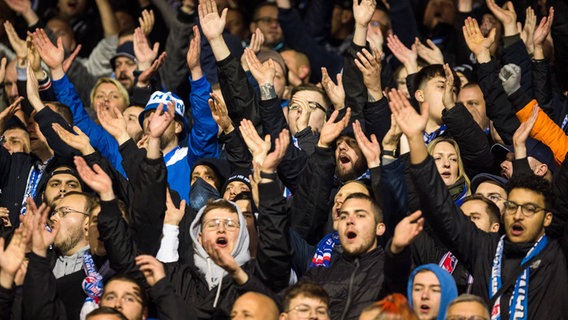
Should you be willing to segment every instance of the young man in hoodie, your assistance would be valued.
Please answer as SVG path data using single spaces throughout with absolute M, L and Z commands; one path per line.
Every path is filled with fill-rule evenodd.
M 457 297 L 457 288 L 452 275 L 440 267 L 434 264 L 425 264 L 414 269 L 409 278 L 408 285 L 408 301 L 414 311 L 418 316 L 420 320 L 430 320 L 434 319 L 445 320 L 445 312 L 448 305 L 453 299 Z

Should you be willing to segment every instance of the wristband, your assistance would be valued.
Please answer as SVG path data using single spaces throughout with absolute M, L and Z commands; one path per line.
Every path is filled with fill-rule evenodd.
M 394 158 L 396 158 L 396 149 L 394 150 L 381 150 L 381 156 L 390 156 Z
M 260 177 L 263 178 L 272 180 L 276 180 L 278 176 L 276 172 L 271 173 L 267 173 L 263 171 L 260 172 Z

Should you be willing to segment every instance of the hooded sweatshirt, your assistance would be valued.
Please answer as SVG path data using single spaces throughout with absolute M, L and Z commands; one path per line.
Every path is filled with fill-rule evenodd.
M 427 264 L 416 267 L 412 272 L 409 278 L 407 291 L 408 301 L 411 307 L 413 306 L 412 295 L 412 291 L 414 279 L 417 273 L 423 270 L 428 270 L 434 273 L 438 279 L 440 283 L 441 293 L 439 310 L 437 320 L 444 320 L 447 308 L 450 302 L 455 299 L 458 295 L 457 288 L 454 280 L 451 274 L 435 264 Z
M 193 243 L 194 251 L 194 262 L 199 271 L 204 275 L 210 290 L 212 290 L 217 286 L 217 294 L 214 303 L 214 307 L 216 306 L 222 286 L 222 280 L 228 273 L 222 268 L 214 263 L 210 258 L 203 247 L 198 240 L 198 236 L 201 231 L 201 218 L 207 206 L 203 206 L 199 211 L 190 226 L 190 235 Z M 235 207 L 238 215 L 240 227 L 238 238 L 233 250 L 232 255 L 240 267 L 251 259 L 248 249 L 249 247 L 249 235 L 246 226 L 246 221 L 240 209 L 235 203 L 231 202 Z

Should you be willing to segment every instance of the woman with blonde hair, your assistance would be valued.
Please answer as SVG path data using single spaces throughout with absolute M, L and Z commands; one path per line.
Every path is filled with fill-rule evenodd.
M 436 164 L 439 173 L 446 186 L 447 186 L 453 199 L 458 206 L 460 206 L 464 199 L 471 194 L 470 187 L 470 181 L 466 174 L 460 153 L 459 147 L 456 141 L 450 138 L 439 137 L 428 143 L 428 152 L 433 158 Z

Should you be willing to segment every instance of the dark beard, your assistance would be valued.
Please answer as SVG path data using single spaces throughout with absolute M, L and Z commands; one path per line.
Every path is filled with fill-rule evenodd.
M 356 179 L 357 178 L 363 174 L 367 169 L 366 163 L 364 162 L 362 158 L 359 158 L 357 162 L 354 163 L 353 168 L 343 172 L 340 172 L 339 168 L 340 167 L 336 165 L 335 175 L 341 182 L 345 182 Z

